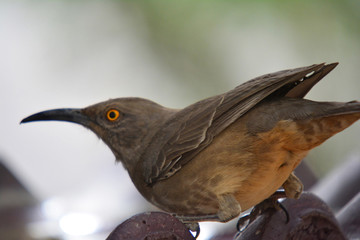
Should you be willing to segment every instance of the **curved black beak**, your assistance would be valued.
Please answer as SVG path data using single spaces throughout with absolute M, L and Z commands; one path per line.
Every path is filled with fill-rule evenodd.
M 81 112 L 81 109 L 76 109 L 67 108 L 63 109 L 57 109 L 40 112 L 23 119 L 20 123 L 24 123 L 36 121 L 49 121 L 53 120 L 58 121 L 64 121 L 71 122 L 83 125 L 84 126 L 88 126 L 90 121 L 90 119 Z

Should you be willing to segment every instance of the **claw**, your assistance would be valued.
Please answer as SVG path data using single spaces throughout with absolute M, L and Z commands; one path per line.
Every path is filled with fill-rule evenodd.
M 250 219 L 250 215 L 252 214 L 249 214 L 245 215 L 239 218 L 238 222 L 237 220 L 236 228 L 238 232 L 241 232 L 246 229 L 249 224 L 251 223 Z M 245 224 L 247 221 L 248 223 L 245 226 Z
M 289 215 L 288 211 L 286 209 L 278 199 L 286 197 L 285 196 L 285 192 L 281 191 L 277 191 L 271 196 L 267 199 L 255 206 L 253 208 L 250 213 L 244 216 L 240 217 L 236 225 L 237 231 L 239 232 L 243 232 L 256 218 L 269 209 L 279 209 L 283 210 L 286 216 L 286 223 L 288 223 L 290 218 Z
M 195 232 L 195 236 L 194 237 L 195 239 L 199 236 L 200 232 L 200 228 L 199 223 L 195 222 L 191 222 L 193 223 L 185 223 L 184 222 L 185 226 L 190 230 L 188 231 Z
M 196 233 L 194 237 L 196 240 L 199 235 L 200 233 L 200 228 L 198 223 L 195 224 L 197 225 L 195 231 Z
M 285 223 L 287 224 L 289 222 L 290 218 L 289 214 L 287 210 L 283 204 L 281 202 L 277 201 L 278 206 L 283 210 L 286 216 L 286 220 Z

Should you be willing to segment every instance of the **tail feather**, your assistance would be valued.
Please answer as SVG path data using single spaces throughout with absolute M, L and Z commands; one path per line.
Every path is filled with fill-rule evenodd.
M 356 101 L 350 101 L 352 102 L 342 103 L 331 103 L 331 106 L 325 109 L 325 111 L 322 115 L 321 113 L 321 117 L 328 117 L 333 116 L 344 115 L 360 113 L 360 102 Z

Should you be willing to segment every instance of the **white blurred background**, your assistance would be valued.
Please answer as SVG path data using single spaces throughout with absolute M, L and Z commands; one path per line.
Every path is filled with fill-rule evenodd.
M 78 125 L 60 122 L 46 122 L 18 125 L 22 118 L 39 111 L 64 107 L 84 107 L 110 98 L 136 96 L 147 98 L 169 107 L 180 108 L 206 97 L 224 92 L 251 78 L 270 72 L 324 62 L 340 62 L 339 66 L 314 88 L 307 97 L 316 100 L 351 101 L 360 98 L 360 2 L 355 0 L 331 1 L 261 1 L 257 3 L 250 1 L 108 1 L 56 1 L 0 0 L 0 157 L 3 162 L 42 204 L 42 210 L 48 221 L 28 225 L 34 239 L 53 237 L 64 239 L 104 239 L 115 226 L 132 215 L 152 208 L 137 192 L 120 164 L 114 164 L 114 157 L 110 151 L 94 134 Z M 307 160 L 320 178 L 352 154 L 360 154 L 360 124 L 358 123 L 311 152 Z M 73 232 L 66 224 L 72 226 L 71 221 L 84 222 L 81 217 L 91 221 L 83 232 Z M 203 224 L 201 239 L 207 239 L 215 229 L 213 225 Z M 98 227 L 109 230 L 94 235 Z

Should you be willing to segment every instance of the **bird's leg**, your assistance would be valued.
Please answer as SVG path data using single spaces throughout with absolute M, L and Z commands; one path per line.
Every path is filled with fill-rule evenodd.
M 259 216 L 264 212 L 269 209 L 273 209 L 274 208 L 278 210 L 278 209 L 282 209 L 284 212 L 286 216 L 286 222 L 290 221 L 289 220 L 289 215 L 287 211 L 283 205 L 278 201 L 278 199 L 287 197 L 284 191 L 278 191 L 271 195 L 271 196 L 260 203 L 258 205 L 254 206 L 250 213 L 244 216 L 240 217 L 238 221 L 236 226 L 238 231 L 243 231 L 249 225 Z
M 222 222 L 226 222 L 236 217 L 240 214 L 241 210 L 241 207 L 239 203 L 232 194 L 224 194 L 226 195 L 222 195 L 218 198 L 219 202 L 219 209 L 217 214 L 218 220 L 218 221 Z
M 282 186 L 283 186 L 287 198 L 291 198 L 298 199 L 300 196 L 303 190 L 303 185 L 298 177 L 293 173 L 291 173 L 287 180 L 286 180 Z
M 200 232 L 200 230 L 198 222 L 201 221 L 215 221 L 226 222 L 232 219 L 240 214 L 241 210 L 240 204 L 237 201 L 233 195 L 229 194 L 224 194 L 226 195 L 221 195 L 218 197 L 219 207 L 217 214 L 204 215 L 200 216 L 184 216 L 174 215 L 187 226 L 189 230 L 197 232 L 195 237 L 196 239 Z
M 218 198 L 219 208 L 218 212 L 215 214 L 204 215 L 198 216 L 182 216 L 176 215 L 176 217 L 182 221 L 184 223 L 189 223 L 203 221 L 213 221 L 226 222 L 234 218 L 240 214 L 241 210 L 240 204 L 238 202 L 232 194 L 223 194 L 225 195 L 220 195 Z

